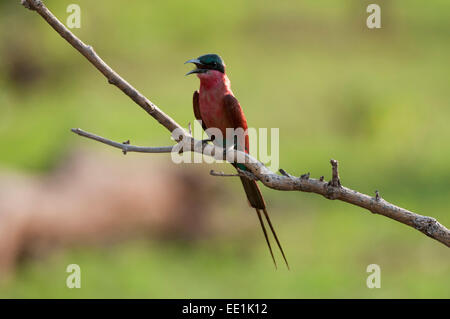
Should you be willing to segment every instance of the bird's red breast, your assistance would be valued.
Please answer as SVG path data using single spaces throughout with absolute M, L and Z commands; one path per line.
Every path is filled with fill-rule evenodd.
M 234 96 L 230 86 L 230 82 L 226 74 L 215 70 L 209 70 L 209 72 L 197 74 L 200 80 L 199 99 L 199 110 L 203 121 L 207 128 L 218 128 L 225 138 L 227 128 L 242 128 L 244 131 L 248 129 L 246 120 L 242 110 L 238 102 L 233 107 L 238 108 L 239 119 L 230 115 L 230 111 L 226 108 L 231 106 L 226 104 L 226 95 Z M 246 150 L 248 150 L 248 136 L 246 136 L 245 141 Z

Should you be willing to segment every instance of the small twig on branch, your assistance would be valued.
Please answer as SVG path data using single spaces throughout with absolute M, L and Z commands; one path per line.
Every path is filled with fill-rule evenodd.
M 292 178 L 294 179 L 295 177 L 289 174 L 283 169 L 280 168 L 279 171 L 281 175 L 282 173 L 282 175 L 287 177 Z
M 223 177 L 238 177 L 242 175 L 239 174 L 230 174 L 222 172 L 214 171 L 215 170 L 210 170 L 210 175 L 214 176 Z
M 331 159 L 332 171 L 332 177 L 330 182 L 325 182 L 323 176 L 318 179 L 310 178 L 308 173 L 297 178 L 280 169 L 282 176 L 270 171 L 266 166 L 249 155 L 236 150 L 227 150 L 227 152 L 220 148 L 194 139 L 182 127 L 122 78 L 96 54 L 92 47 L 83 43 L 50 12 L 40 0 L 20 0 L 24 6 L 39 13 L 50 25 L 58 33 L 88 60 L 107 78 L 108 82 L 116 86 L 173 134 L 176 130 L 180 134 L 174 139 L 179 143 L 174 146 L 160 147 L 141 147 L 112 141 L 102 137 L 77 129 L 72 131 L 80 135 L 120 149 L 124 152 L 165 153 L 187 151 L 202 153 L 222 161 L 224 152 L 228 162 L 236 162 L 240 157 L 245 159 L 244 165 L 247 169 L 245 173 L 247 177 L 258 179 L 267 187 L 282 191 L 299 191 L 316 193 L 329 199 L 340 200 L 367 209 L 373 213 L 382 215 L 414 228 L 428 236 L 450 247 L 450 230 L 431 217 L 419 215 L 400 207 L 394 205 L 386 201 L 377 194 L 373 197 L 342 186 L 338 172 L 338 162 Z M 240 174 L 245 171 L 238 171 Z
M 223 177 L 245 177 L 250 179 L 251 180 L 255 180 L 256 182 L 257 178 L 251 173 L 246 171 L 244 171 L 238 168 L 237 171 L 239 172 L 236 174 L 232 174 L 221 172 L 216 171 L 212 170 L 210 171 L 210 175 L 214 176 Z
M 381 197 L 378 190 L 376 190 L 375 193 L 376 197 L 375 195 L 375 198 L 377 201 L 381 199 Z
M 341 185 L 341 184 L 338 171 L 338 161 L 331 159 L 330 162 L 332 166 L 332 178 L 329 184 L 334 187 L 340 187 Z

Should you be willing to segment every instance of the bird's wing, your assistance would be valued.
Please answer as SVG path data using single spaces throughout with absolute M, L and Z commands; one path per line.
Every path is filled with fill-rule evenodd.
M 241 107 L 237 99 L 231 94 L 224 95 L 224 104 L 225 114 L 227 114 L 228 120 L 232 124 L 234 129 L 241 128 L 245 131 L 248 129 L 247 122 L 245 116 Z M 249 153 L 249 141 L 248 134 L 245 134 L 245 152 Z
M 205 124 L 203 120 L 202 119 L 199 106 L 199 92 L 200 91 L 196 90 L 193 95 L 193 106 L 194 114 L 195 118 L 199 121 L 201 121 L 202 127 L 205 131 L 207 129 Z

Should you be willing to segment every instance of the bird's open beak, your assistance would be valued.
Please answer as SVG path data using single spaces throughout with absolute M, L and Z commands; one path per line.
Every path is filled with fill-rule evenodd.
M 191 59 L 187 61 L 184 64 L 190 63 L 194 63 L 197 67 L 196 69 L 192 70 L 187 73 L 186 72 L 186 76 L 191 74 L 198 73 L 204 73 L 208 71 L 206 68 L 202 68 L 203 64 L 200 60 L 196 59 Z

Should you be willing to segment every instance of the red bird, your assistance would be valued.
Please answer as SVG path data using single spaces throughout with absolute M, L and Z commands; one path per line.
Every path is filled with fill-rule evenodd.
M 193 63 L 198 67 L 185 75 L 196 74 L 200 80 L 200 89 L 194 92 L 193 99 L 193 105 L 195 118 L 200 121 L 204 130 L 214 128 L 219 129 L 223 137 L 223 142 L 215 140 L 215 143 L 225 148 L 227 144 L 227 128 L 235 129 L 242 128 L 245 132 L 248 128 L 246 119 L 242 109 L 238 101 L 234 96 L 230 87 L 230 81 L 225 73 L 225 65 L 221 57 L 216 54 L 207 54 L 194 59 L 189 60 L 184 63 Z M 263 197 L 256 182 L 245 177 L 240 178 L 250 204 L 256 211 L 259 220 L 271 255 L 276 268 L 277 266 L 264 224 L 261 215 L 261 210 L 265 217 L 289 270 L 289 266 L 283 250 L 270 220 Z M 244 137 L 236 141 L 233 135 L 233 141 L 228 141 L 228 143 L 232 142 L 236 148 L 249 153 L 249 140 L 246 133 Z M 242 170 L 246 170 L 245 166 L 235 162 L 233 166 Z M 212 141 L 215 136 L 211 136 Z

